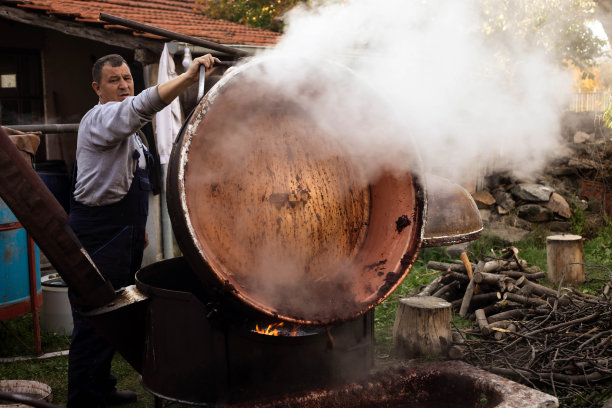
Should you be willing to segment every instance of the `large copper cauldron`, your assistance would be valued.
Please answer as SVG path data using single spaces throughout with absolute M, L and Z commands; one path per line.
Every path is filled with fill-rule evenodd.
M 270 61 L 259 59 L 226 74 L 200 103 L 175 143 L 169 167 L 168 186 L 168 206 L 177 241 L 194 271 L 208 284 L 217 286 L 221 292 L 230 293 L 242 304 L 283 320 L 312 324 L 329 324 L 354 318 L 380 303 L 398 286 L 412 265 L 421 243 L 424 208 L 424 191 L 413 173 L 400 175 L 382 172 L 371 181 L 358 163 L 349 159 L 343 143 L 351 143 L 354 129 L 327 121 L 311 112 L 326 102 L 308 77 L 291 89 L 265 80 L 270 74 Z M 317 83 L 333 80 L 334 86 L 354 89 L 365 86 L 348 69 L 330 66 L 323 80 L 319 72 Z M 342 121 L 353 121 L 350 111 Z M 280 61 L 272 61 L 277 69 Z

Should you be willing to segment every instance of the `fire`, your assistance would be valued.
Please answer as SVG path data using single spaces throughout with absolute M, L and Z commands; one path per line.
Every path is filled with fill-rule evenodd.
M 258 323 L 255 326 L 255 331 L 261 334 L 273 336 L 277 336 L 281 335 L 279 329 L 284 326 L 284 322 L 278 322 L 269 325 L 265 327 L 260 328 Z M 283 333 L 284 336 L 294 337 L 297 336 L 298 326 L 294 326 L 293 330 L 290 331 L 286 330 L 286 333 Z

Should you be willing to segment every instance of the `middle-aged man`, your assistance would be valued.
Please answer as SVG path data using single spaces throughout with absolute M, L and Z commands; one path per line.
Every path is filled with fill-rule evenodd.
M 138 134 L 140 129 L 182 92 L 199 79 L 200 65 L 210 69 L 218 60 L 209 54 L 195 59 L 184 73 L 168 81 L 145 90 L 134 97 L 134 84 L 130 69 L 124 59 L 115 53 L 98 59 L 92 68 L 93 88 L 99 98 L 99 103 L 85 114 L 79 125 L 73 195 L 69 217 L 69 224 L 103 275 L 118 289 L 133 283 L 135 274 L 140 267 L 146 240 L 145 226 L 148 213 L 148 201 L 151 188 L 147 171 L 152 156 L 147 150 Z M 69 356 L 67 408 L 101 408 L 111 404 L 136 401 L 136 393 L 129 391 L 117 391 L 115 378 L 110 372 L 114 350 L 78 310 L 73 306 L 74 326 Z

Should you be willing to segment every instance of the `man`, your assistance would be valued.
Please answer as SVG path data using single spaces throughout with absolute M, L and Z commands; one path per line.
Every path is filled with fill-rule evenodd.
M 137 133 L 141 127 L 152 120 L 154 114 L 164 108 L 183 91 L 199 80 L 200 65 L 210 68 L 219 60 L 208 55 L 194 59 L 186 72 L 171 80 L 147 89 L 135 97 L 133 79 L 126 61 L 119 55 L 113 54 L 100 58 L 94 65 L 92 71 L 92 87 L 99 98 L 99 103 L 84 115 L 79 125 L 73 196 L 69 218 L 70 225 L 103 275 L 118 289 L 134 283 L 134 275 L 141 265 L 145 243 L 145 230 L 151 186 L 147 173 L 147 165 L 151 165 L 151 156 Z M 116 377 L 109 373 L 114 350 L 77 310 L 73 308 L 74 326 L 69 356 L 67 408 L 100 408 L 110 404 L 136 401 L 136 394 L 130 391 L 116 391 Z

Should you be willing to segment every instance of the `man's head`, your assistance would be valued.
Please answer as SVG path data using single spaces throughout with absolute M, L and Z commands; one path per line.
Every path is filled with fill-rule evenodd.
M 93 78 L 92 87 L 99 97 L 100 103 L 104 104 L 111 101 L 121 102 L 129 96 L 134 96 L 134 84 L 131 72 L 125 60 L 120 55 L 112 54 L 103 57 L 97 60 L 92 69 L 92 76 Z

